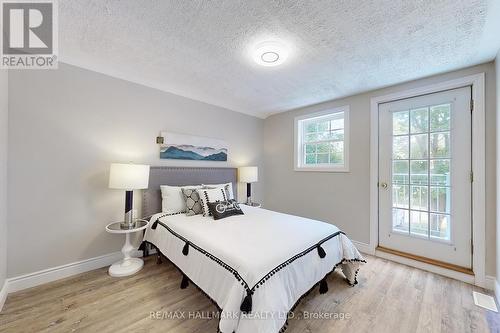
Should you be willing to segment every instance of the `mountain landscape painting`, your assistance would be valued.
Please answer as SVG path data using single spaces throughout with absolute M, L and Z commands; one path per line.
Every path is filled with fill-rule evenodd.
M 192 160 L 207 161 L 227 161 L 228 150 L 227 145 L 224 141 L 216 139 L 181 134 L 166 132 L 162 132 L 161 135 L 164 139 L 164 143 L 161 145 L 160 152 L 160 159 L 167 159 Z

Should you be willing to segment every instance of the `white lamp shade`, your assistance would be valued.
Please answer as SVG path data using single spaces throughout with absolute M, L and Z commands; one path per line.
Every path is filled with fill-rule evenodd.
M 147 189 L 149 182 L 149 177 L 150 165 L 125 164 L 113 163 L 110 168 L 109 188 L 116 189 L 130 190 L 143 189 Z
M 241 167 L 238 169 L 239 177 L 239 181 L 245 183 L 250 183 L 257 182 L 258 180 L 258 167 L 254 166 L 249 166 L 251 167 Z

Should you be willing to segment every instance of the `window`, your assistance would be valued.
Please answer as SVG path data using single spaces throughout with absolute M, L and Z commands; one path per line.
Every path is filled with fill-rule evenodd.
M 393 231 L 410 235 L 445 241 L 451 241 L 451 181 L 452 177 L 451 141 L 452 137 L 451 114 L 452 104 L 434 105 L 407 110 L 392 112 L 392 169 Z
M 349 131 L 349 106 L 333 109 L 310 115 L 303 116 L 295 118 L 295 171 L 313 171 L 344 172 L 348 172 Z

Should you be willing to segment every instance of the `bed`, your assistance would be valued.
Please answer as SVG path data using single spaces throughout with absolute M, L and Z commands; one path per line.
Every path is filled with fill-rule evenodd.
M 286 331 L 288 315 L 305 295 L 319 285 L 319 293 L 328 293 L 327 276 L 337 268 L 341 269 L 350 285 L 356 285 L 359 265 L 364 259 L 345 234 L 334 225 L 301 217 L 284 214 L 260 208 L 241 205 L 244 215 L 238 215 L 216 221 L 200 215 L 170 214 L 156 213 L 162 209 L 159 188 L 160 184 L 185 185 L 231 182 L 236 186 L 236 168 L 176 168 L 160 167 L 151 169 L 150 187 L 144 194 L 143 210 L 145 214 L 151 213 L 150 224 L 144 235 L 144 242 L 152 245 L 157 251 L 173 263 L 183 274 L 180 288 L 187 288 L 191 282 L 215 303 L 219 310 L 219 333 L 276 333 Z

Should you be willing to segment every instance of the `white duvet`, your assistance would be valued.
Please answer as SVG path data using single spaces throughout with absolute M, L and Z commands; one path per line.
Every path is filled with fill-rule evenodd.
M 350 283 L 355 284 L 359 261 L 364 260 L 351 242 L 336 226 L 326 223 L 258 208 L 241 205 L 245 215 L 234 216 L 216 221 L 200 215 L 187 217 L 183 214 L 166 216 L 159 214 L 153 216 L 143 239 L 153 244 L 193 282 L 203 290 L 222 310 L 219 330 L 223 333 L 276 333 L 285 328 L 288 313 L 302 296 L 319 282 L 339 264 Z M 245 299 L 248 313 L 244 313 L 240 310 Z M 324 258 L 320 258 L 320 252 L 324 252 Z M 248 298 L 252 300 L 248 309 Z

